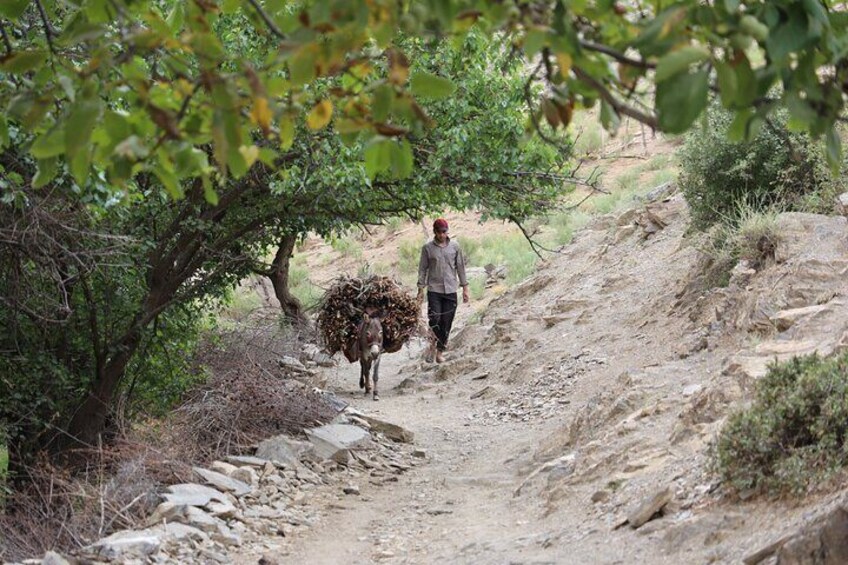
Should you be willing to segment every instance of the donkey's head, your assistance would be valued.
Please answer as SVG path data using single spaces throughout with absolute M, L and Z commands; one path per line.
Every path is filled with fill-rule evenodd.
M 360 346 L 363 357 L 367 356 L 374 358 L 379 354 L 382 348 L 383 340 L 383 330 L 381 320 L 377 312 L 367 312 L 364 318 L 360 336 Z

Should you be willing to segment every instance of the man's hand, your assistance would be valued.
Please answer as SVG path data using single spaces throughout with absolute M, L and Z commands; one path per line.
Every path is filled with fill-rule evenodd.
M 469 303 L 470 301 L 469 293 L 468 288 L 466 285 L 462 290 L 462 297 L 463 303 Z
M 416 299 L 419 305 L 423 304 L 424 294 L 424 289 L 419 287 Z

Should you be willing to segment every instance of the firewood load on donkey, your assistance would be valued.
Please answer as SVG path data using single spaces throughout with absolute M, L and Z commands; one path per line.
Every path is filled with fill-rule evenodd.
M 379 363 L 382 353 L 390 353 L 398 351 L 420 327 L 419 308 L 414 298 L 392 279 L 375 275 L 365 279 L 342 277 L 336 280 L 324 296 L 318 315 L 318 326 L 322 333 L 327 351 L 332 354 L 341 350 L 350 363 L 360 362 L 360 387 L 368 394 L 372 392 L 374 400 L 378 400 Z

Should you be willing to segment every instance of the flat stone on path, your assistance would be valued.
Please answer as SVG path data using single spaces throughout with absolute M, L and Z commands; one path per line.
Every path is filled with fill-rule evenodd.
M 414 433 L 400 426 L 374 417 L 369 415 L 362 414 L 358 416 L 367 422 L 374 431 L 381 433 L 393 441 L 401 443 L 412 443 L 414 439 Z
M 177 505 L 204 506 L 215 500 L 224 503 L 229 502 L 225 494 L 213 488 L 207 486 L 191 483 L 175 484 L 167 487 L 167 493 L 163 495 L 166 500 Z
M 260 442 L 256 451 L 256 457 L 269 461 L 276 461 L 290 467 L 295 467 L 299 465 L 301 458 L 311 446 L 307 443 L 292 439 L 285 435 L 278 435 Z
M 141 557 L 157 552 L 162 544 L 163 532 L 149 529 L 137 531 L 129 530 L 117 532 L 92 544 L 89 548 L 93 550 L 102 558 L 116 560 L 133 556 Z
M 644 501 L 628 515 L 627 520 L 631 527 L 635 529 L 645 524 L 667 504 L 672 500 L 673 494 L 670 487 L 666 487 L 656 492 L 650 497 Z
M 268 460 L 263 458 L 251 456 L 227 456 L 226 461 L 234 465 L 241 466 L 245 465 L 260 468 L 264 467 Z
M 357 426 L 342 424 L 332 424 L 305 430 L 308 439 L 314 445 L 316 454 L 325 459 L 329 459 L 341 463 L 346 463 L 349 459 L 349 449 L 371 446 L 371 436 L 367 431 Z
M 237 496 L 242 496 L 251 492 L 252 488 L 250 485 L 220 473 L 199 467 L 193 467 L 193 471 L 199 475 L 210 484 L 216 488 L 223 491 L 230 492 Z

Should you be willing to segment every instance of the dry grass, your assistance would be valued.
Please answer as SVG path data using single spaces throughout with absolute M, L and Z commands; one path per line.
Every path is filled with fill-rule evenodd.
M 52 550 L 67 552 L 89 544 L 115 531 L 133 527 L 145 519 L 159 502 L 157 492 L 165 485 L 193 480 L 191 467 L 233 453 L 241 453 L 261 439 L 284 432 L 298 434 L 306 427 L 328 422 L 337 413 L 322 396 L 311 393 L 311 387 L 294 379 L 277 361 L 284 355 L 296 355 L 302 338 L 266 322 L 252 328 L 235 330 L 206 340 L 198 352 L 197 362 L 209 375 L 207 380 L 190 392 L 181 406 L 164 421 L 151 421 L 121 426 L 122 430 L 103 447 L 73 452 L 59 464 L 45 458 L 17 475 L 0 512 L 0 559 L 18 561 Z

